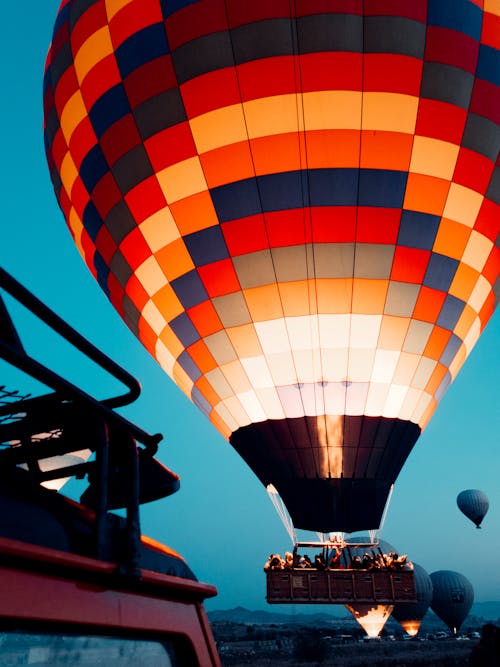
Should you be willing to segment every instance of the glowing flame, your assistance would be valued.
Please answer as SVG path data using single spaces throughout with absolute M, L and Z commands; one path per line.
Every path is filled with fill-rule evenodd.
M 372 606 L 368 604 L 361 604 L 357 605 L 345 605 L 370 638 L 378 637 L 391 613 L 393 609 L 394 605 L 380 605 Z
M 407 620 L 405 621 L 400 621 L 400 624 L 408 635 L 412 636 L 412 637 L 417 635 L 422 621 L 416 620 Z

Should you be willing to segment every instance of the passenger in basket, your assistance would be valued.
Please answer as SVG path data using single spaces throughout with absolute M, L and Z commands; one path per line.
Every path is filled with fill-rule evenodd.
M 314 567 L 318 570 L 322 571 L 326 570 L 326 563 L 322 553 L 319 554 L 315 556 Z
M 363 569 L 367 570 L 371 570 L 375 569 L 375 564 L 374 559 L 370 554 L 366 552 L 363 556 L 362 562 L 363 568 Z
M 289 570 L 293 569 L 294 565 L 294 561 L 292 553 L 288 552 L 285 553 L 285 558 L 284 569 Z
M 356 555 L 352 558 L 350 566 L 351 569 L 359 570 L 364 569 L 364 566 L 360 556 Z
M 306 568 L 313 568 L 313 565 L 308 555 L 306 553 L 303 558 L 303 567 Z
M 341 569 L 342 565 L 340 560 L 342 553 L 338 546 L 334 546 L 334 552 L 330 559 L 329 566 L 330 569 Z
M 284 569 L 285 562 L 279 554 L 270 554 L 269 558 L 264 567 L 264 571 L 271 570 L 280 569 Z

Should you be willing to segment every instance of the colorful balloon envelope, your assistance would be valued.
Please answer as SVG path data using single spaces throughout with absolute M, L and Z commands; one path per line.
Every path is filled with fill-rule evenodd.
M 118 313 L 170 376 L 242 456 L 264 485 L 274 484 L 298 527 L 321 531 L 352 531 L 378 527 L 388 493 L 409 453 L 493 312 L 499 263 L 500 176 L 497 168 L 500 140 L 500 10 L 497 4 L 473 0 L 333 0 L 170 0 L 64 0 L 58 14 L 46 67 L 44 91 L 46 152 L 56 195 L 78 249 Z

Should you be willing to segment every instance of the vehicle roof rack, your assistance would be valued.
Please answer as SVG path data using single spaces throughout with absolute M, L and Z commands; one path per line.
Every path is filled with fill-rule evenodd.
M 141 388 L 137 380 L 63 320 L 0 267 L 0 358 L 51 389 L 50 393 L 34 397 L 1 387 L 0 392 L 0 481 L 7 480 L 16 468 L 24 468 L 32 485 L 38 486 L 52 480 L 70 477 L 88 478 L 89 485 L 79 501 L 94 511 L 96 532 L 96 557 L 101 558 L 109 551 L 107 527 L 108 510 L 125 508 L 129 544 L 121 564 L 123 571 L 132 574 L 137 570 L 140 546 L 139 504 L 171 495 L 179 489 L 179 477 L 154 458 L 162 435 L 151 435 L 116 412 L 114 408 L 125 406 L 138 398 Z M 29 355 L 2 296 L 4 291 L 47 326 L 126 387 L 126 391 L 99 401 L 67 379 Z M 96 455 L 89 460 L 79 460 L 70 455 L 88 450 Z M 48 460 L 53 465 L 43 466 Z

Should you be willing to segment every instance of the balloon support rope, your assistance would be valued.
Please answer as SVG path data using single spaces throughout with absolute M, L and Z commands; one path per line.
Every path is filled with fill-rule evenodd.
M 392 484 L 390 488 L 389 494 L 387 499 L 382 517 L 378 531 L 381 532 L 383 528 L 387 514 L 392 496 L 394 488 L 394 484 Z
M 273 484 L 269 484 L 266 488 L 267 493 L 291 540 L 294 545 L 297 541 L 297 534 L 293 522 L 283 501 Z

